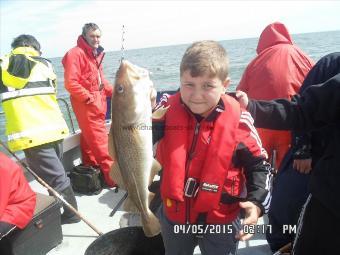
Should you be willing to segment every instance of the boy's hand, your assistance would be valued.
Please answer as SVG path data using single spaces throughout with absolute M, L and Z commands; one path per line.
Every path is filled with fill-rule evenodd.
M 240 90 L 239 90 L 237 91 L 236 92 L 236 97 L 238 101 L 242 108 L 247 109 L 247 108 L 249 101 L 248 97 L 246 93 Z
M 243 222 L 243 225 L 256 225 L 258 220 L 258 218 L 261 213 L 261 209 L 252 202 L 248 201 L 244 202 L 240 202 L 239 204 L 241 208 L 245 209 L 245 218 Z M 243 232 L 243 230 L 241 230 L 236 236 L 236 238 L 242 241 L 244 241 L 249 239 L 254 235 L 252 234 L 248 234 Z

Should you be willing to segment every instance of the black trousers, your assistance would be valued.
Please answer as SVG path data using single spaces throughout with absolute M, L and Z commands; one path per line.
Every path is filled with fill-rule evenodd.
M 62 144 L 62 140 L 61 140 L 29 148 L 24 150 L 25 155 L 28 166 L 38 175 L 53 188 L 57 191 L 60 192 L 66 189 L 70 184 L 70 179 L 66 174 L 65 170 L 61 161 L 63 153 Z
M 293 255 L 309 255 L 314 254 L 327 255 L 331 255 L 340 254 L 340 219 L 339 215 L 335 215 L 330 212 L 327 208 L 322 205 L 322 203 L 312 196 L 310 200 L 308 200 L 304 213 L 301 220 L 299 224 L 302 227 L 299 233 L 299 226 L 297 231 L 296 237 L 293 249 L 294 249 Z

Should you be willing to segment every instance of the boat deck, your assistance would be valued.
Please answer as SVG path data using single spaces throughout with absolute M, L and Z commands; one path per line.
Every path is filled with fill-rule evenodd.
M 120 207 L 113 217 L 109 217 L 112 210 L 125 193 L 123 190 L 119 190 L 119 192 L 115 194 L 114 190 L 104 189 L 100 194 L 89 196 L 76 194 L 76 198 L 78 203 L 78 209 L 81 214 L 99 230 L 104 233 L 110 232 L 115 229 L 119 228 L 119 222 L 120 218 L 124 212 Z M 83 255 L 88 247 L 98 236 L 98 234 L 82 221 L 78 223 L 65 225 L 62 226 L 63 238 L 63 242 L 59 245 L 46 254 L 48 255 Z M 258 234 L 248 241 L 239 243 L 239 255 L 267 255 L 272 254 L 269 248 L 264 235 L 262 234 Z M 31 180 L 30 184 L 34 191 L 39 192 L 44 194 L 48 194 L 46 189 L 35 180 Z M 194 253 L 196 255 L 201 254 L 199 248 L 197 246 Z M 261 218 L 258 224 L 264 224 L 264 220 L 266 223 L 266 218 Z

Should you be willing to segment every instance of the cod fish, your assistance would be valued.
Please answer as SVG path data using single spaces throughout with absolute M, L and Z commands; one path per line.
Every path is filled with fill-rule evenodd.
M 111 157 L 115 160 L 110 173 L 111 176 L 120 187 L 127 190 L 128 196 L 125 202 L 124 209 L 128 211 L 136 211 L 140 212 L 144 232 L 146 236 L 151 237 L 160 234 L 160 224 L 157 218 L 149 209 L 149 198 L 150 194 L 148 187 L 156 173 L 160 170 L 161 166 L 153 157 L 152 130 L 152 109 L 151 102 L 155 92 L 152 81 L 150 80 L 148 71 L 125 60 L 123 60 L 116 74 L 113 97 L 112 98 L 112 122 L 109 137 L 109 149 Z

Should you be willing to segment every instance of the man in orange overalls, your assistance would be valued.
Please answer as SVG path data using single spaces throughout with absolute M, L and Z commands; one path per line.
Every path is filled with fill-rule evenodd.
M 250 99 L 265 100 L 270 100 L 280 98 L 290 99 L 293 95 L 297 94 L 302 83 L 305 77 L 314 64 L 314 61 L 309 58 L 305 53 L 294 44 L 290 35 L 284 24 L 276 22 L 269 25 L 264 29 L 260 36 L 257 48 L 257 57 L 254 58 L 247 67 L 237 88 L 237 89 L 246 92 Z M 290 145 L 291 139 L 290 131 L 277 131 L 259 128 L 257 129 L 264 147 L 267 151 L 270 159 L 272 156 L 272 151 L 276 149 L 277 155 L 275 164 L 278 170 L 280 164 Z
M 105 182 L 110 188 L 115 186 L 114 181 L 110 178 L 109 173 L 113 161 L 109 155 L 108 148 L 108 137 L 105 125 L 105 118 L 107 107 L 107 103 L 106 98 L 112 96 L 112 87 L 104 77 L 102 63 L 104 57 L 103 48 L 98 44 L 100 43 L 101 31 L 97 25 L 93 23 L 89 23 L 84 25 L 82 33 L 78 38 L 77 45 L 66 53 L 62 61 L 65 71 L 64 75 L 65 81 L 65 87 L 71 95 L 70 97 L 73 109 L 82 132 L 80 143 L 82 155 L 82 161 L 84 165 L 93 166 L 99 166 L 103 174 Z

